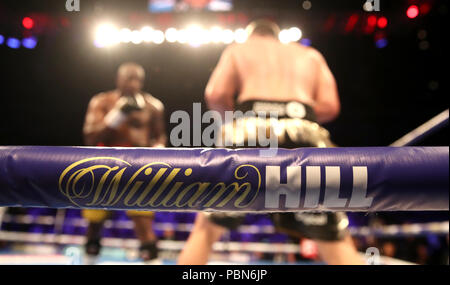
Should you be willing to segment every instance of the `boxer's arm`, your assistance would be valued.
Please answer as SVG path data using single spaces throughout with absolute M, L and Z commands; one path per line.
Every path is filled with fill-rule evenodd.
M 318 51 L 314 51 L 314 57 L 318 65 L 318 71 L 316 84 L 315 103 L 313 107 L 318 121 L 320 123 L 325 123 L 333 120 L 339 115 L 340 111 L 340 102 L 336 83 L 335 79 L 324 58 Z
M 111 138 L 114 134 L 114 130 L 106 126 L 104 122 L 105 113 L 102 104 L 102 100 L 98 96 L 94 96 L 89 103 L 83 128 L 83 133 L 84 141 L 85 145 L 89 145 L 94 146 L 100 143 L 107 143 Z
M 152 147 L 165 147 L 167 143 L 167 136 L 165 130 L 164 109 L 162 103 L 160 107 L 155 107 L 152 117 L 150 129 L 151 139 L 150 143 Z
M 222 113 L 225 111 L 234 109 L 234 97 L 238 84 L 238 76 L 232 53 L 231 47 L 228 47 L 222 54 L 218 64 L 212 74 L 205 90 L 205 101 L 209 108 L 209 109 L 218 111 Z

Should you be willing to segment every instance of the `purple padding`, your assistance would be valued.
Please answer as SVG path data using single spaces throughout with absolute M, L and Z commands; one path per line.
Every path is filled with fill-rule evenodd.
M 432 211 L 449 209 L 449 151 L 448 147 L 394 147 L 278 149 L 276 156 L 268 157 L 261 155 L 262 149 L 171 149 L 127 148 L 64 147 L 22 146 L 18 147 L 0 147 L 0 206 L 46 207 L 57 208 L 94 208 L 185 211 L 242 211 L 265 212 L 325 211 Z

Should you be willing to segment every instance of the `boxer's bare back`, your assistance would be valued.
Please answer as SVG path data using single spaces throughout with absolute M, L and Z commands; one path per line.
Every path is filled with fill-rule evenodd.
M 318 120 L 322 122 L 329 121 L 335 118 L 339 112 L 339 99 L 335 80 L 323 56 L 316 50 L 310 47 L 303 46 L 296 43 L 286 44 L 280 43 L 275 37 L 256 35 L 252 35 L 245 43 L 230 45 L 223 53 L 220 60 L 209 81 L 206 90 L 206 99 L 212 109 L 217 109 L 217 106 L 226 106 L 226 109 L 233 110 L 234 96 L 237 92 L 237 103 L 251 100 L 278 101 L 298 101 L 312 106 L 317 114 Z

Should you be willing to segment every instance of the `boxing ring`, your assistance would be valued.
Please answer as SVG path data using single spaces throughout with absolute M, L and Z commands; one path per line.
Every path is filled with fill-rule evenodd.
M 407 147 L 448 123 L 448 109 L 435 118 L 387 147 L 278 149 L 275 157 L 260 156 L 260 149 L 175 149 L 76 147 L 14 146 L 0 147 L 0 207 L 43 207 L 63 209 L 79 209 L 142 210 L 179 212 L 212 211 L 266 213 L 271 212 L 337 211 L 356 212 L 401 211 L 449 211 L 449 147 Z M 448 228 L 448 222 L 440 225 L 419 225 L 409 233 L 417 234 L 417 227 L 444 234 Z M 55 241 L 64 237 L 40 237 L 34 240 L 40 242 L 44 240 L 69 244 L 83 244 L 80 240 Z M 403 228 L 395 230 L 383 229 L 380 234 L 409 232 Z M 159 246 L 176 249 L 183 245 L 170 242 Z M 7 240 L 17 240 L 17 236 L 3 234 L 0 238 Z M 123 242 L 111 241 L 111 246 L 124 246 Z M 280 250 L 288 252 L 298 250 L 288 246 Z M 359 230 L 362 235 L 371 232 L 368 228 Z M 134 247 L 133 242 L 128 240 L 129 247 Z M 352 234 L 357 236 L 358 230 L 354 229 Z M 263 250 L 264 245 L 254 245 Z M 236 250 L 243 249 L 235 245 Z

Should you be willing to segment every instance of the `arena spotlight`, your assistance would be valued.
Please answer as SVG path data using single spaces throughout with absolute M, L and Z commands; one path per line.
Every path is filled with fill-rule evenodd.
M 160 30 L 154 30 L 152 33 L 152 39 L 153 43 L 158 44 L 158 45 L 163 43 L 165 39 L 164 32 L 163 32 Z
M 0 35 L 0 44 L 1 46 L 4 42 L 4 36 L 2 35 Z
M 388 42 L 386 38 L 381 38 L 375 41 L 375 43 L 376 47 L 380 49 L 385 48 L 388 44 Z
M 234 33 L 234 41 L 237 43 L 244 43 L 247 39 L 247 33 L 245 29 L 241 28 L 237 29 L 236 29 Z
M 109 24 L 101 24 L 96 28 L 95 33 L 95 37 L 94 44 L 98 47 L 106 47 L 111 46 L 118 43 L 120 39 L 118 37 L 118 31 L 113 25 Z
M 30 49 L 34 49 L 36 47 L 37 43 L 37 39 L 34 37 L 27 37 L 29 38 L 25 38 L 22 40 L 22 44 L 25 48 Z
M 140 31 L 138 30 L 133 30 L 131 33 L 131 42 L 134 44 L 139 44 L 143 42 L 143 38 Z
M 296 42 L 300 40 L 302 36 L 302 32 L 299 28 L 295 27 L 291 27 L 289 30 L 290 37 L 290 41 L 292 42 Z
M 243 28 L 238 28 L 234 31 L 230 29 L 223 29 L 217 26 L 206 29 L 198 25 L 191 25 L 183 29 L 179 30 L 173 27 L 169 28 L 164 32 L 147 26 L 137 30 L 131 30 L 127 28 L 118 29 L 108 24 L 104 24 L 97 27 L 96 31 L 94 45 L 100 48 L 110 46 L 119 43 L 129 43 L 138 44 L 152 42 L 156 44 L 160 44 L 166 41 L 170 43 L 175 43 L 188 44 L 193 47 L 197 47 L 209 43 L 216 43 L 231 44 L 232 42 L 241 43 L 245 42 L 248 37 L 247 31 Z M 282 30 L 279 35 L 279 38 L 282 43 L 299 42 L 302 38 L 302 31 L 297 27 L 290 27 L 292 28 Z
M 146 42 L 147 43 L 152 42 L 153 36 L 153 29 L 151 27 L 145 26 L 140 30 L 140 34 L 142 41 Z
M 305 0 L 307 1 L 303 1 L 302 5 L 303 9 L 308 10 L 310 10 L 312 6 L 312 5 L 311 1 Z
M 233 42 L 234 40 L 234 33 L 233 31 L 229 29 L 224 29 L 226 30 L 222 30 L 221 35 L 221 42 L 223 42 L 225 44 L 229 44 Z
M 373 27 L 376 26 L 377 22 L 377 17 L 374 15 L 372 15 L 368 17 L 367 20 L 367 24 L 369 27 Z
M 6 41 L 7 46 L 13 49 L 17 49 L 19 48 L 21 44 L 20 40 L 19 40 L 16 38 L 8 38 L 7 43 Z
M 22 23 L 23 27 L 27 29 L 32 29 L 34 26 L 34 21 L 33 19 L 29 17 L 25 17 L 24 19 L 23 17 Z
M 167 42 L 172 43 L 176 42 L 177 40 L 177 36 L 178 32 L 177 29 L 173 28 L 168 28 L 165 32 L 165 38 Z
M 120 42 L 125 43 L 130 43 L 132 39 L 132 32 L 131 30 L 127 28 L 124 28 L 119 31 L 119 38 Z
M 380 17 L 377 22 L 377 26 L 381 29 L 383 29 L 387 27 L 388 21 L 386 17 Z
M 102 48 L 106 46 L 103 44 L 103 43 L 96 39 L 94 39 L 94 46 L 98 48 Z
M 178 30 L 177 35 L 177 42 L 183 44 L 187 43 L 188 39 L 188 35 L 187 34 L 186 29 L 180 29 L 182 30 Z
M 221 38 L 222 30 L 220 27 L 216 26 L 213 27 L 209 29 L 209 33 L 211 38 L 211 42 L 215 43 L 219 43 L 221 42 Z
M 296 27 L 293 27 L 289 29 L 284 29 L 280 31 L 279 36 L 280 43 L 281 42 L 286 44 L 292 42 L 296 42 L 300 40 L 302 36 L 302 33 L 300 29 Z
M 285 44 L 289 43 L 290 41 L 290 35 L 289 30 L 285 29 L 284 29 L 282 30 L 281 30 L 278 37 L 280 41 L 281 42 Z
M 345 26 L 345 30 L 347 33 L 353 31 L 358 21 L 359 17 L 359 15 L 355 13 L 349 17 Z
M 300 40 L 300 44 L 304 45 L 305 46 L 311 46 L 312 44 L 311 40 L 307 38 L 304 38 Z
M 197 47 L 210 42 L 211 41 L 209 31 L 202 28 L 201 26 L 197 25 L 191 25 L 186 29 L 187 37 L 187 41 L 190 46 Z
M 419 14 L 419 10 L 418 6 L 414 5 L 410 5 L 412 6 L 409 6 L 406 12 L 407 17 L 411 19 L 416 18 Z

